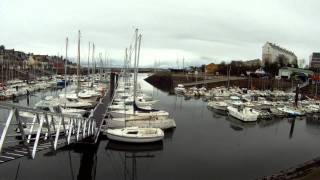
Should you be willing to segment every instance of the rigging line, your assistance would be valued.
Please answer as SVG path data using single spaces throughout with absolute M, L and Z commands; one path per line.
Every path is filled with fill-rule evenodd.
M 117 153 L 119 156 L 120 160 L 124 162 L 125 164 L 126 162 L 125 158 L 122 159 L 121 154 L 121 152 L 117 151 Z M 127 170 L 126 168 L 126 173 L 129 177 L 130 173 L 128 169 Z M 125 151 L 125 153 L 126 153 L 126 152 Z
M 73 169 L 71 155 L 69 150 L 68 152 L 69 160 L 70 164 L 69 162 L 70 166 L 71 173 L 72 179 L 73 180 L 74 180 L 74 176 Z
M 20 169 L 20 165 L 21 161 L 19 161 L 19 162 L 16 174 L 15 176 L 15 180 L 19 179 L 18 178 L 19 173 Z
M 112 161 L 114 161 L 111 155 L 110 156 L 110 152 L 107 151 L 107 157 L 109 157 L 111 164 L 111 166 L 114 172 L 116 172 L 116 175 L 120 177 L 121 177 L 121 173 L 118 173 L 117 170 L 118 168 L 115 167 L 115 163 Z

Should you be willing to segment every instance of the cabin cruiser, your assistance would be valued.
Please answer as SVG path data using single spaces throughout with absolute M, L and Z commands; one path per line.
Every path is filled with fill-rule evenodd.
M 237 108 L 230 106 L 228 106 L 227 108 L 229 115 L 230 115 L 235 118 L 245 122 L 252 122 L 257 121 L 258 118 L 260 113 L 254 109 L 250 108 L 251 107 Z

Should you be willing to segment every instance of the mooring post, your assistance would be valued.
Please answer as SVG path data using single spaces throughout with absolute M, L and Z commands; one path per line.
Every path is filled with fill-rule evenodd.
M 110 93 L 110 98 L 111 98 L 114 92 L 115 78 L 115 73 L 112 72 L 110 75 L 110 85 L 109 89 Z

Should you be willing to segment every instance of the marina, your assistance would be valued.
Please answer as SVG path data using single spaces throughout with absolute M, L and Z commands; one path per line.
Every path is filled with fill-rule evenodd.
M 154 107 L 169 112 L 176 121 L 178 128 L 165 131 L 165 136 L 162 143 L 135 145 L 110 141 L 104 135 L 98 140 L 98 144 L 87 145 L 76 144 L 61 148 L 52 153 L 50 149 L 38 152 L 35 160 L 29 160 L 25 157 L 2 164 L 0 170 L 6 180 L 16 176 L 39 179 L 44 173 L 53 179 L 57 177 L 65 179 L 76 179 L 80 176 L 85 179 L 101 179 L 106 176 L 115 179 L 123 179 L 131 177 L 134 173 L 137 179 L 162 179 L 167 177 L 168 172 L 173 179 L 187 179 L 213 177 L 220 179 L 253 179 L 270 175 L 281 169 L 288 169 L 290 165 L 300 164 L 307 159 L 312 159 L 317 156 L 318 147 L 317 142 L 319 124 L 318 120 L 303 117 L 293 118 L 284 118 L 245 123 L 233 118 L 208 109 L 207 103 L 199 99 L 185 100 L 184 97 L 172 95 L 153 87 L 143 80 L 147 75 L 141 74 L 138 79 L 144 88 L 144 92 L 155 99 L 161 100 Z M 40 173 L 33 173 L 27 170 L 32 167 L 38 169 Z M 249 161 L 245 167 L 241 162 L 245 160 Z M 61 165 L 60 161 L 66 162 Z M 256 169 L 257 166 L 262 168 Z M 151 164 L 152 168 L 148 168 Z M 206 168 L 210 167 L 210 171 Z
M 204 87 L 200 88 L 195 87 L 185 88 L 181 83 L 175 89 L 175 93 L 186 98 L 199 97 L 208 102 L 208 107 L 214 110 L 222 111 L 242 121 L 256 121 L 262 119 L 270 119 L 276 117 L 285 117 L 308 116 L 312 116 L 315 114 L 320 112 L 320 101 L 306 97 L 302 100 L 298 88 L 298 92 L 287 92 L 279 90 L 270 91 L 270 90 L 263 91 L 259 90 L 249 90 L 246 88 L 233 87 L 229 88 L 223 87 L 218 87 L 208 90 Z M 244 118 L 248 116 L 248 120 Z
M 98 0 L 92 1 L 52 1 L 30 0 L 26 1 L 4 0 L 0 2 L 1 31 L 0 36 L 0 180 L 105 180 L 216 180 L 307 180 L 320 179 L 320 56 L 317 22 L 319 1 L 269 1 L 264 0 L 222 1 L 199 0 L 123 1 Z

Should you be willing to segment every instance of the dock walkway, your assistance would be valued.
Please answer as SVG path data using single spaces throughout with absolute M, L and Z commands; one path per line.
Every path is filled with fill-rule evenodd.
M 8 103 L 0 103 L 0 107 L 3 111 L 0 115 L 4 118 L 0 124 L 0 163 L 4 163 L 21 157 L 27 156 L 33 159 L 35 158 L 37 152 L 47 149 L 58 150 L 56 149 L 73 143 L 80 143 L 84 141 L 87 143 L 96 143 L 106 116 L 108 108 L 113 99 L 113 94 L 115 85 L 111 85 L 109 89 L 100 100 L 100 101 L 92 111 L 89 117 L 85 118 L 81 116 L 61 114 L 38 110 L 32 108 L 20 106 L 16 104 Z M 24 116 L 28 115 L 28 120 L 21 117 L 22 112 Z

